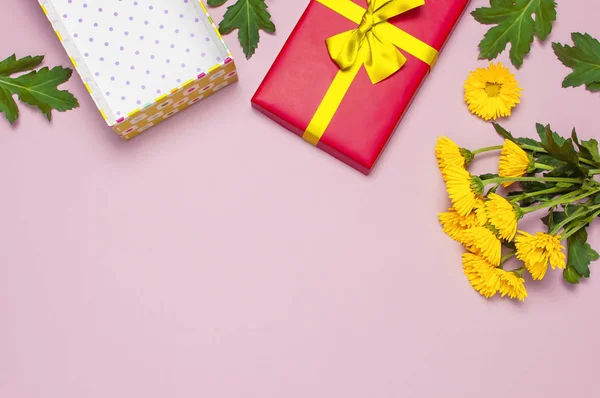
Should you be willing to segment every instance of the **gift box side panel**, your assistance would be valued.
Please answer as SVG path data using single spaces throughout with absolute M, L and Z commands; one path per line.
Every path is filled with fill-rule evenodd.
M 238 78 L 235 64 L 232 60 L 218 66 L 207 74 L 199 75 L 198 78 L 185 83 L 181 88 L 175 90 L 143 108 L 135 111 L 126 118 L 123 119 L 113 126 L 113 130 L 124 139 L 128 140 L 135 137 L 143 132 L 176 114 L 192 105 L 197 103 L 232 83 L 237 82 Z
M 50 0 L 38 0 L 40 6 L 50 23 L 57 37 L 61 43 L 72 64 L 96 106 L 100 114 L 107 124 L 110 126 L 111 122 L 108 120 L 106 111 L 109 107 L 100 92 L 91 73 L 84 63 L 79 62 L 83 57 L 74 42 L 70 39 L 68 35 L 64 35 L 60 32 L 66 32 L 59 14 L 55 10 Z
M 356 28 L 355 24 L 316 1 L 311 2 L 257 92 L 253 100 L 255 106 L 286 121 L 287 127 L 300 136 L 304 132 L 338 70 L 327 52 L 324 40 L 336 34 Z M 364 68 L 358 73 L 317 147 L 367 174 L 372 168 L 429 70 L 429 66 L 400 50 L 407 56 L 408 61 L 400 71 L 382 83 L 372 85 Z M 415 9 L 393 20 L 394 24 L 439 50 L 466 6 L 467 0 L 438 1 L 434 2 L 430 0 L 420 9 Z
M 179 92 L 184 93 L 196 80 L 207 79 L 199 89 L 207 88 L 202 98 L 238 79 L 232 56 L 203 4 L 199 1 L 184 2 L 180 4 L 145 4 L 141 2 L 125 3 L 115 0 L 104 2 L 71 3 L 64 0 L 39 0 L 63 45 L 105 120 L 115 131 L 122 130 L 125 120 L 138 115 L 140 108 L 172 115 L 185 107 L 170 109 L 166 113 L 161 109 L 154 109 Z M 90 61 L 95 67 L 93 74 L 88 66 Z M 101 89 L 97 83 L 98 78 L 104 85 Z M 222 82 L 210 81 L 224 77 Z M 69 22 L 68 30 L 63 22 Z M 114 85 L 109 90 L 107 84 Z M 124 91 L 118 94 L 117 89 Z M 57 13 L 56 6 L 60 6 Z

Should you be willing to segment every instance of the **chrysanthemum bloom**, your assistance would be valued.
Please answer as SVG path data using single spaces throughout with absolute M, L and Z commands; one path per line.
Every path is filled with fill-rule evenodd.
M 464 168 L 470 164 L 474 157 L 474 155 L 468 150 L 460 147 L 450 139 L 444 136 L 443 137 L 439 137 L 436 143 L 435 153 L 440 171 L 444 172 L 446 166 L 453 165 Z
M 529 155 L 515 143 L 513 141 L 506 139 L 501 152 L 499 163 L 499 176 L 505 178 L 521 177 L 530 172 L 534 171 L 535 167 L 534 159 Z M 514 182 L 506 182 L 502 185 L 506 187 L 510 186 Z
M 566 265 L 565 261 L 566 255 L 561 251 L 565 249 L 561 244 L 561 235 L 553 236 L 545 233 L 539 232 L 533 235 L 523 231 L 519 231 L 519 235 L 515 239 L 516 251 L 516 257 L 524 262 L 526 269 L 531 273 L 533 280 L 539 280 L 543 279 L 546 273 L 549 262 L 553 270 L 554 268 L 564 269 Z
M 502 254 L 502 245 L 500 240 L 495 233 L 488 227 L 476 227 L 465 231 L 462 235 L 463 242 L 466 248 L 471 252 L 480 256 L 489 262 L 494 266 L 500 265 Z
M 468 105 L 470 111 L 485 120 L 496 119 L 500 117 L 509 116 L 513 107 L 520 102 L 520 98 L 522 89 L 519 85 L 514 76 L 509 70 L 500 63 L 497 65 L 491 62 L 488 68 L 479 68 L 469 74 L 464 86 L 465 90 L 465 100 Z
M 505 271 L 500 269 L 496 269 L 497 276 L 499 277 L 499 291 L 503 297 L 507 296 L 513 299 L 517 299 L 523 301 L 528 295 L 524 284 L 525 280 L 514 272 L 510 271 Z
M 489 298 L 495 295 L 498 291 L 500 287 L 500 279 L 493 265 L 484 259 L 472 253 L 466 253 L 462 255 L 463 265 L 463 269 L 472 287 L 484 297 Z
M 501 238 L 508 241 L 512 241 L 516 235 L 518 222 L 522 215 L 520 208 L 516 207 L 503 197 L 495 193 L 490 193 L 486 202 L 486 212 L 490 223 L 498 232 Z
M 486 225 L 488 221 L 486 212 L 484 210 L 485 205 L 483 199 L 480 199 L 472 211 L 465 216 L 461 216 L 452 208 L 445 212 L 439 214 L 438 217 L 444 233 L 454 240 L 460 243 L 464 243 L 462 235 L 467 230 L 478 226 L 482 226 Z
M 484 188 L 483 184 L 479 178 L 475 176 L 471 176 L 471 174 L 463 168 L 454 165 L 450 165 L 445 168 L 443 175 L 446 182 L 446 188 L 454 208 L 459 215 L 464 216 L 468 215 L 474 208 L 480 199 Z

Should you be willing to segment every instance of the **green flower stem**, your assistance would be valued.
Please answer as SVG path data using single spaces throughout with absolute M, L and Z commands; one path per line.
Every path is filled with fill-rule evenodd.
M 552 166 L 547 165 L 539 163 L 535 163 L 535 165 L 534 165 L 536 169 L 546 170 L 550 170 L 551 171 L 556 169 Z
M 570 190 L 572 188 L 566 188 L 555 187 L 551 188 L 534 192 L 526 193 L 518 196 L 510 200 L 511 203 L 513 203 L 521 201 L 521 200 L 534 197 L 548 194 L 565 192 Z
M 580 200 L 590 196 L 600 191 L 600 189 L 590 190 L 584 189 L 580 189 L 572 192 L 570 194 L 564 195 L 552 201 L 547 202 L 537 206 L 529 207 L 525 208 L 521 208 L 523 214 L 527 214 L 538 210 L 556 206 L 560 205 L 569 204 Z
M 558 224 L 557 223 L 549 233 L 551 235 L 556 235 L 558 231 L 564 227 L 571 222 L 586 215 L 595 210 L 600 209 L 600 205 L 596 205 L 588 208 L 581 207 L 576 210 L 573 214 Z
M 567 183 L 582 184 L 585 180 L 581 178 L 550 177 L 496 177 L 498 178 L 487 179 L 482 181 L 484 185 L 496 184 L 506 182 L 558 182 L 558 183 L 562 182 Z
M 589 171 L 589 175 L 592 176 L 600 174 L 600 169 L 593 169 Z
M 578 223 L 574 225 L 576 226 L 572 228 L 562 234 L 561 237 L 563 240 L 567 240 L 569 238 L 574 234 L 583 228 L 588 226 L 588 224 L 592 222 L 595 218 L 600 216 L 600 211 L 598 211 L 592 215 L 584 220 L 583 219 L 583 223 Z
M 522 144 L 518 144 L 522 149 L 529 150 L 541 153 L 548 153 L 544 148 L 530 145 Z M 584 158 L 580 157 L 579 156 L 579 161 L 586 164 L 590 165 L 595 166 L 594 162 Z
M 516 253 L 516 251 L 513 251 L 506 254 L 506 255 L 501 258 L 500 263 L 501 266 L 507 261 L 513 257 Z
M 474 155 L 480 154 L 482 153 L 491 151 L 495 150 L 499 150 L 503 148 L 502 144 L 497 146 L 492 146 L 479 149 L 470 152 Z

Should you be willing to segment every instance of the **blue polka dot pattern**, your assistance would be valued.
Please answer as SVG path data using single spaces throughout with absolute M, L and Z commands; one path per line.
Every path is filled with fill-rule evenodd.
M 55 28 L 59 28 L 63 42 L 88 88 L 109 124 L 120 123 L 139 108 L 155 103 L 159 97 L 169 96 L 204 76 L 211 76 L 212 72 L 224 66 L 224 60 L 230 60 L 230 54 L 199 1 L 181 0 L 158 1 L 103 0 L 100 7 L 100 0 L 83 2 L 79 0 L 39 0 Z M 178 112 L 177 108 L 164 113 L 169 116 Z M 152 123 L 159 123 L 161 117 Z

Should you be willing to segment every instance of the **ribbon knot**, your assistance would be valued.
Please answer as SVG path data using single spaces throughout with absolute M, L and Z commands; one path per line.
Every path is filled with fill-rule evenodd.
M 374 22 L 373 14 L 371 10 L 367 9 L 363 15 L 361 22 L 359 25 L 358 29 L 361 33 L 365 34 L 373 28 Z
M 367 8 L 364 12 L 357 28 L 331 37 L 325 40 L 331 57 L 342 71 L 349 69 L 358 62 L 365 65 L 368 74 L 373 84 L 378 83 L 395 73 L 405 64 L 406 58 L 389 39 L 388 19 L 424 4 L 424 0 L 367 0 Z

